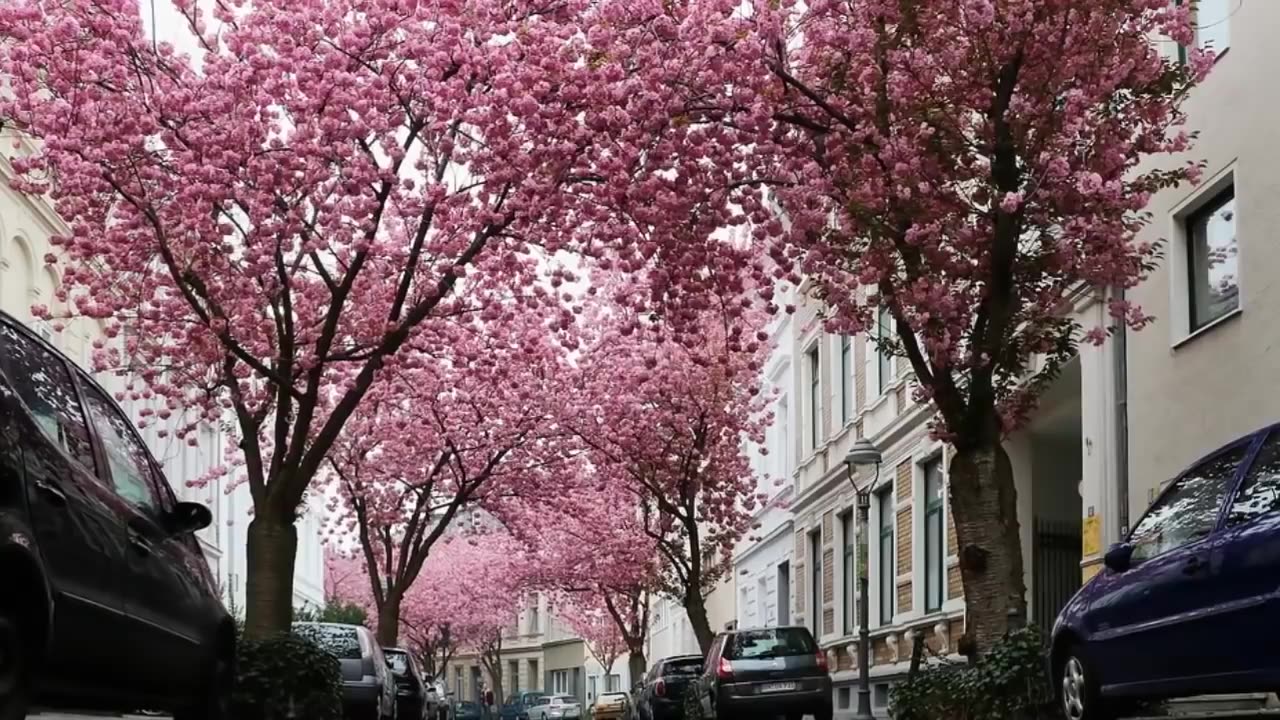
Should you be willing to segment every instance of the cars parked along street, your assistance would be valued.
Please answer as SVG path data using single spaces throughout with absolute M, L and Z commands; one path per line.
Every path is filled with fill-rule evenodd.
M 66 357 L 6 314 L 0 313 L 0 720 L 23 720 L 32 700 L 44 706 L 126 712 L 149 707 L 173 713 L 176 720 L 223 720 L 229 716 L 235 651 L 235 625 L 223 605 L 194 533 L 212 523 L 211 510 L 197 503 L 179 502 L 130 420 L 100 386 Z
M 544 697 L 546 693 L 532 691 L 510 695 L 499 711 L 501 720 L 529 720 L 528 710 L 536 703 L 539 698 Z
M 299 622 L 292 625 L 295 633 L 312 641 L 338 658 L 340 663 L 343 685 L 343 716 L 349 720 L 394 720 L 396 716 L 396 683 L 392 668 L 372 633 L 364 626 L 330 623 Z
M 634 700 L 636 720 L 684 720 L 684 697 L 689 684 L 703 672 L 703 657 L 698 655 L 683 655 L 666 658 L 657 662 L 646 674 L 636 690 Z
M 460 701 L 455 705 L 454 716 L 454 720 L 483 720 L 482 713 L 482 708 L 480 704 L 472 701 Z
M 399 720 L 429 720 L 428 713 L 435 710 L 434 688 L 425 682 L 416 658 L 406 650 L 399 648 L 384 648 L 383 650 L 392 669 L 396 686 L 396 710 Z
M 792 720 L 811 714 L 816 720 L 831 720 L 833 713 L 832 683 L 825 654 L 817 646 L 807 627 L 788 627 L 735 630 L 719 633 L 709 649 L 702 675 L 691 684 L 686 694 L 686 720 L 731 720 L 782 715 Z
M 600 694 L 588 708 L 588 717 L 594 720 L 629 720 L 631 709 L 630 697 L 626 693 L 618 692 L 609 692 Z
M 1245 436 L 1211 453 L 1173 480 L 1123 541 L 1106 552 L 1103 570 L 1082 588 L 1060 613 L 1052 633 L 1052 662 L 1062 707 L 1069 720 L 1098 720 L 1114 716 L 1128 701 L 1238 692 L 1270 692 L 1280 688 L 1280 653 L 1260 633 L 1273 626 L 1280 604 L 1280 425 Z
M 569 695 L 557 694 L 539 698 L 527 711 L 530 720 L 560 720 L 566 718 L 582 718 L 582 709 L 576 697 Z

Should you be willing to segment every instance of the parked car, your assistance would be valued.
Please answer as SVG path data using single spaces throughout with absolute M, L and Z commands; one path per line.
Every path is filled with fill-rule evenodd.
M 661 659 L 647 672 L 635 691 L 634 714 L 637 720 L 684 720 L 684 696 L 689 684 L 703 672 L 703 657 L 698 655 L 682 655 Z
M 1280 452 L 1280 425 L 1248 435 L 1209 454 L 1174 479 L 1123 540 L 1104 555 L 1104 567 L 1061 611 L 1053 629 L 1051 658 L 1062 706 L 1069 720 L 1095 720 L 1108 717 L 1133 699 L 1159 699 L 1202 694 L 1273 691 L 1280 687 L 1280 652 L 1262 636 L 1280 611 Z
M 396 710 L 399 720 L 428 720 L 428 697 L 434 697 L 434 688 L 425 683 L 416 658 L 406 650 L 399 648 L 382 648 L 392 670 L 396 686 Z M 430 710 L 435 710 L 433 701 Z
M 480 704 L 472 701 L 460 701 L 455 706 L 454 720 L 482 720 L 482 709 Z
M 781 715 L 798 718 L 809 713 L 817 720 L 831 720 L 833 712 L 832 683 L 825 654 L 817 646 L 809 630 L 804 627 L 770 628 L 732 630 L 718 634 L 710 647 L 702 675 L 690 685 L 686 695 L 686 717 L 690 720 L 730 720 Z
M 179 501 L 133 425 L 105 390 L 53 347 L 8 316 L 0 312 L 0 720 L 23 719 L 30 705 L 130 712 L 142 708 L 170 711 L 179 720 L 227 718 L 234 675 L 235 631 L 194 533 L 212 524 L 211 510 L 199 504 Z
M 292 625 L 296 634 L 311 640 L 338 658 L 340 662 L 343 685 L 343 717 L 353 720 L 394 720 L 396 716 L 396 691 L 395 676 L 387 659 L 372 633 L 363 626 L 333 623 L 300 622 Z
M 528 710 L 539 698 L 544 697 L 546 693 L 530 691 L 516 694 L 509 696 L 501 708 L 499 713 L 501 720 L 529 720 Z
M 628 720 L 631 708 L 630 697 L 624 692 L 607 692 L 599 695 L 588 709 L 588 716 L 593 720 Z
M 578 718 L 582 717 L 581 707 L 576 697 L 569 695 L 557 694 L 538 698 L 534 704 L 527 711 L 530 720 L 559 720 L 565 718 Z

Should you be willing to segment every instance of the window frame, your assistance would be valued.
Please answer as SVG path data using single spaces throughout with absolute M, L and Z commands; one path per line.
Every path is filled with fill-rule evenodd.
M 1251 468 L 1257 453 L 1260 433 L 1255 433 L 1230 443 L 1196 460 L 1179 474 L 1162 490 L 1134 524 L 1125 537 L 1125 544 L 1135 548 L 1134 536 L 1143 523 L 1156 509 L 1161 507 L 1169 497 L 1191 473 L 1204 465 L 1215 461 L 1227 454 L 1244 448 L 1244 452 L 1235 470 L 1234 476 L 1226 482 L 1226 488 L 1220 500 L 1209 532 L 1206 536 L 1160 552 L 1149 557 L 1132 559 L 1134 567 L 1147 563 L 1198 542 L 1209 540 L 1222 531 L 1225 514 L 1229 506 L 1229 500 L 1234 498 L 1246 470 Z
M 878 563 L 879 567 L 878 583 L 880 626 L 892 625 L 896 603 L 896 577 L 895 568 L 896 564 L 894 535 L 896 520 L 896 512 L 893 483 L 887 483 L 883 488 L 877 491 L 879 551 Z
M 878 396 L 884 396 L 891 386 L 894 379 L 893 356 L 883 351 L 878 345 L 876 351 L 877 357 L 877 380 Z M 876 337 L 881 340 L 892 334 L 893 320 L 889 307 L 882 305 L 877 309 L 876 320 Z
M 806 351 L 805 355 L 808 374 L 808 393 L 807 391 L 810 450 L 816 450 L 822 441 L 820 404 L 821 398 L 821 357 L 819 345 L 816 343 Z
M 1185 297 L 1187 316 L 1187 334 L 1192 335 L 1211 326 L 1240 310 L 1239 246 L 1238 233 L 1235 239 L 1237 254 L 1236 300 L 1235 306 L 1216 316 L 1206 319 L 1197 319 L 1197 300 L 1200 279 L 1198 270 L 1196 229 L 1201 223 L 1218 212 L 1229 203 L 1234 203 L 1238 198 L 1233 177 L 1230 182 L 1205 194 L 1193 211 L 1187 213 L 1181 220 L 1181 234 L 1184 239 L 1184 248 L 1187 283 Z M 1233 218 L 1233 232 L 1238 228 Z
M 946 475 L 942 456 L 938 454 L 928 459 L 921 464 L 923 479 L 922 491 L 924 504 L 922 536 L 924 556 L 924 612 L 929 613 L 941 611 L 943 605 L 946 601 L 945 509 L 946 485 Z M 930 571 L 929 562 L 931 548 L 937 554 L 938 566 L 936 573 Z M 936 470 L 937 494 L 930 494 L 930 469 Z M 932 596 L 936 593 L 937 603 L 931 604 Z M 936 538 L 931 536 L 931 530 L 936 527 Z M 932 523 L 936 520 L 936 526 Z
M 844 600 L 841 605 L 843 617 L 843 631 L 845 635 L 852 635 L 855 631 L 856 603 L 856 527 L 853 510 L 849 509 L 839 516 L 843 544 L 842 557 Z
M 856 411 L 855 405 L 853 376 L 854 370 L 854 353 L 852 336 L 841 334 L 839 338 L 839 347 L 840 361 L 839 365 L 841 402 L 841 426 L 847 425 L 852 419 Z
M 1224 504 L 1220 521 L 1220 530 L 1231 530 L 1247 527 L 1268 517 L 1280 513 L 1280 501 L 1271 509 L 1244 520 L 1232 522 L 1232 511 L 1246 489 L 1261 459 L 1272 443 L 1276 443 L 1280 449 L 1280 425 L 1275 425 L 1257 433 L 1253 440 L 1254 445 L 1250 448 L 1242 465 L 1243 470 L 1236 479 L 1235 485 L 1230 491 L 1228 500 Z
M 814 637 L 821 637 L 821 618 L 823 602 L 822 597 L 822 544 L 821 529 L 819 528 L 808 533 L 810 561 L 810 581 L 811 589 L 810 608 L 812 616 L 811 621 L 811 627 Z

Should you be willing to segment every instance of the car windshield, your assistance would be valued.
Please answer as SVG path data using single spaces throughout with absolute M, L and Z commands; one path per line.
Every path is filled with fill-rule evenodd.
M 663 675 L 696 675 L 700 674 L 703 668 L 703 660 L 696 658 L 672 661 L 665 664 Z
M 407 653 L 391 650 L 387 650 L 385 654 L 394 672 L 398 674 L 406 674 L 409 670 L 409 661 Z
M 745 660 L 807 655 L 816 654 L 816 647 L 808 631 L 802 628 L 772 628 L 763 630 L 742 631 L 734 634 L 726 655 L 728 660 Z
M 362 653 L 357 628 L 353 626 L 310 624 L 299 624 L 294 626 L 294 634 L 309 640 L 339 659 L 362 659 Z

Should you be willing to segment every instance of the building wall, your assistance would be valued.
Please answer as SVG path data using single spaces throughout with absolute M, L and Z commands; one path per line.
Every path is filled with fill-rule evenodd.
M 1148 280 L 1129 295 L 1157 320 L 1143 331 L 1129 333 L 1128 345 L 1130 514 L 1134 523 L 1160 486 L 1204 454 L 1241 435 L 1280 420 L 1280 394 L 1273 391 L 1280 362 L 1280 327 L 1273 315 L 1280 302 L 1280 246 L 1273 231 L 1280 219 L 1280 207 L 1274 200 L 1280 193 L 1280 147 L 1275 142 L 1274 119 L 1280 98 L 1265 77 L 1280 61 L 1280 50 L 1271 31 L 1280 21 L 1280 4 L 1268 2 L 1233 3 L 1234 14 L 1216 30 L 1229 32 L 1229 50 L 1219 57 L 1209 77 L 1187 100 L 1188 130 L 1200 133 L 1188 157 L 1161 163 L 1168 166 L 1180 160 L 1199 159 L 1205 162 L 1204 180 L 1199 187 L 1184 187 L 1157 194 L 1148 208 L 1155 218 L 1140 238 L 1149 242 L 1166 238 L 1165 259 Z M 1219 189 L 1234 183 L 1239 295 L 1239 312 L 1193 335 L 1189 334 L 1186 217 Z
M 46 201 L 21 195 L 10 188 L 11 168 L 7 158 L 30 151 L 29 142 L 8 129 L 0 130 L 0 309 L 34 328 L 81 367 L 90 368 L 93 342 L 106 339 L 101 323 L 81 317 L 68 321 L 62 330 L 33 316 L 32 305 L 46 305 L 58 312 L 63 309 L 55 294 L 60 282 L 57 265 L 46 265 L 45 256 L 56 251 L 49 238 L 69 230 Z M 229 480 L 222 479 L 203 487 L 188 486 L 211 468 L 225 464 L 225 449 L 234 440 L 214 424 L 199 428 L 193 447 L 184 440 L 161 436 L 162 425 L 141 429 L 141 434 L 160 464 L 179 498 L 209 504 L 216 521 L 198 535 L 206 558 L 224 591 L 224 601 L 233 609 L 244 607 L 244 574 L 247 525 L 252 516 L 247 486 L 228 492 Z M 323 559 L 319 508 L 315 502 L 299 522 L 299 554 L 295 569 L 294 604 L 323 605 Z M 96 379 L 112 394 L 122 388 L 121 379 L 109 374 L 98 374 Z M 125 412 L 136 418 L 142 403 L 124 402 Z

